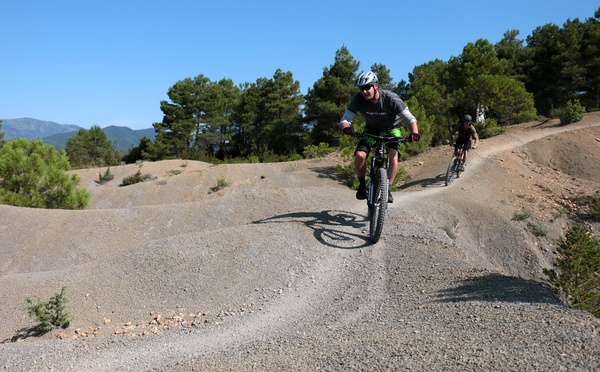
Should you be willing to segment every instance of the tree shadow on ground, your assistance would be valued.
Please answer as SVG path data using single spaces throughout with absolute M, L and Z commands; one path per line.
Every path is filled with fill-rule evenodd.
M 38 337 L 43 335 L 47 332 L 38 331 L 37 327 L 27 327 L 19 330 L 16 333 L 11 339 L 6 339 L 2 341 L 0 341 L 0 343 L 10 343 L 23 341 L 31 337 Z
M 440 174 L 434 178 L 430 178 L 415 180 L 411 182 L 405 183 L 397 188 L 401 190 L 409 188 L 413 186 L 422 185 L 420 186 L 424 188 L 431 187 L 440 187 L 445 186 L 445 174 Z
M 541 121 L 536 124 L 532 125 L 532 128 L 534 128 L 542 126 L 550 122 L 551 119 L 546 119 Z M 557 126 L 559 125 L 554 125 Z
M 534 303 L 559 303 L 550 288 L 539 282 L 530 280 L 493 273 L 483 276 L 465 279 L 456 287 L 440 291 L 437 302 L 487 301 L 494 302 L 496 301 L 509 302 L 515 303 L 517 302 Z
M 298 212 L 279 215 L 261 220 L 253 221 L 253 224 L 278 223 L 300 223 L 313 230 L 313 234 L 316 240 L 330 247 L 341 249 L 353 249 L 362 248 L 371 245 L 368 235 L 360 235 L 346 231 L 352 229 L 364 229 L 367 225 L 367 221 L 365 217 L 354 213 L 342 211 L 330 210 L 326 210 L 321 212 Z
M 335 166 L 325 166 L 323 167 L 315 167 L 309 168 L 313 171 L 318 174 L 318 178 L 325 178 L 330 179 L 336 181 L 340 184 L 348 186 L 345 177 L 337 171 Z

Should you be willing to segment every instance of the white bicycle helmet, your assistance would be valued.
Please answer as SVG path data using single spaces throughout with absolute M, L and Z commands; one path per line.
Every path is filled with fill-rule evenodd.
M 359 75 L 355 80 L 354 86 L 359 87 L 368 85 L 372 85 L 376 83 L 378 83 L 378 79 L 375 73 L 371 71 L 367 71 L 369 72 L 364 72 Z

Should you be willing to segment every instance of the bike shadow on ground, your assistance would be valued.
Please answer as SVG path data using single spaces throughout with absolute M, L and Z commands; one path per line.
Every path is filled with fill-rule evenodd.
M 350 212 L 334 210 L 326 210 L 319 212 L 296 212 L 283 214 L 251 222 L 254 224 L 279 223 L 300 223 L 313 230 L 313 234 L 316 240 L 330 247 L 340 249 L 354 249 L 363 248 L 372 244 L 368 235 L 368 222 L 365 216 Z M 367 234 L 358 234 L 347 231 L 351 229 L 360 229 Z
M 550 288 L 542 283 L 532 280 L 527 280 L 522 278 L 502 275 L 497 273 L 492 273 L 479 277 L 463 279 L 456 287 L 447 289 L 439 292 L 437 301 L 450 303 L 459 302 L 478 301 L 520 303 L 520 302 L 533 303 L 559 303 Z
M 441 187 L 445 186 L 445 179 L 446 173 L 437 176 L 433 178 L 429 178 L 417 180 L 411 182 L 405 183 L 397 187 L 401 190 L 409 188 L 411 187 L 420 185 L 422 188 L 433 187 Z

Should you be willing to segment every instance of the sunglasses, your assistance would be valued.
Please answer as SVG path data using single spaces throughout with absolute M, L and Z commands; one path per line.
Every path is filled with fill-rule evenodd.
M 363 86 L 360 86 L 359 89 L 361 91 L 366 91 L 370 90 L 373 86 L 374 85 L 367 85 Z

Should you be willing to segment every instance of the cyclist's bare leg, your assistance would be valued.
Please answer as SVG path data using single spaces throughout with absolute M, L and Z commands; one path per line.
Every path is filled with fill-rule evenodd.
M 398 170 L 398 151 L 394 149 L 388 149 L 388 156 L 389 162 L 388 173 L 388 177 L 390 186 L 392 185 Z
M 355 170 L 358 178 L 365 177 L 366 175 L 366 162 L 367 154 L 363 151 L 356 151 L 355 158 Z
M 465 165 L 466 165 L 468 156 L 468 152 L 470 152 L 466 149 L 464 149 L 463 152 L 463 159 L 462 164 Z

